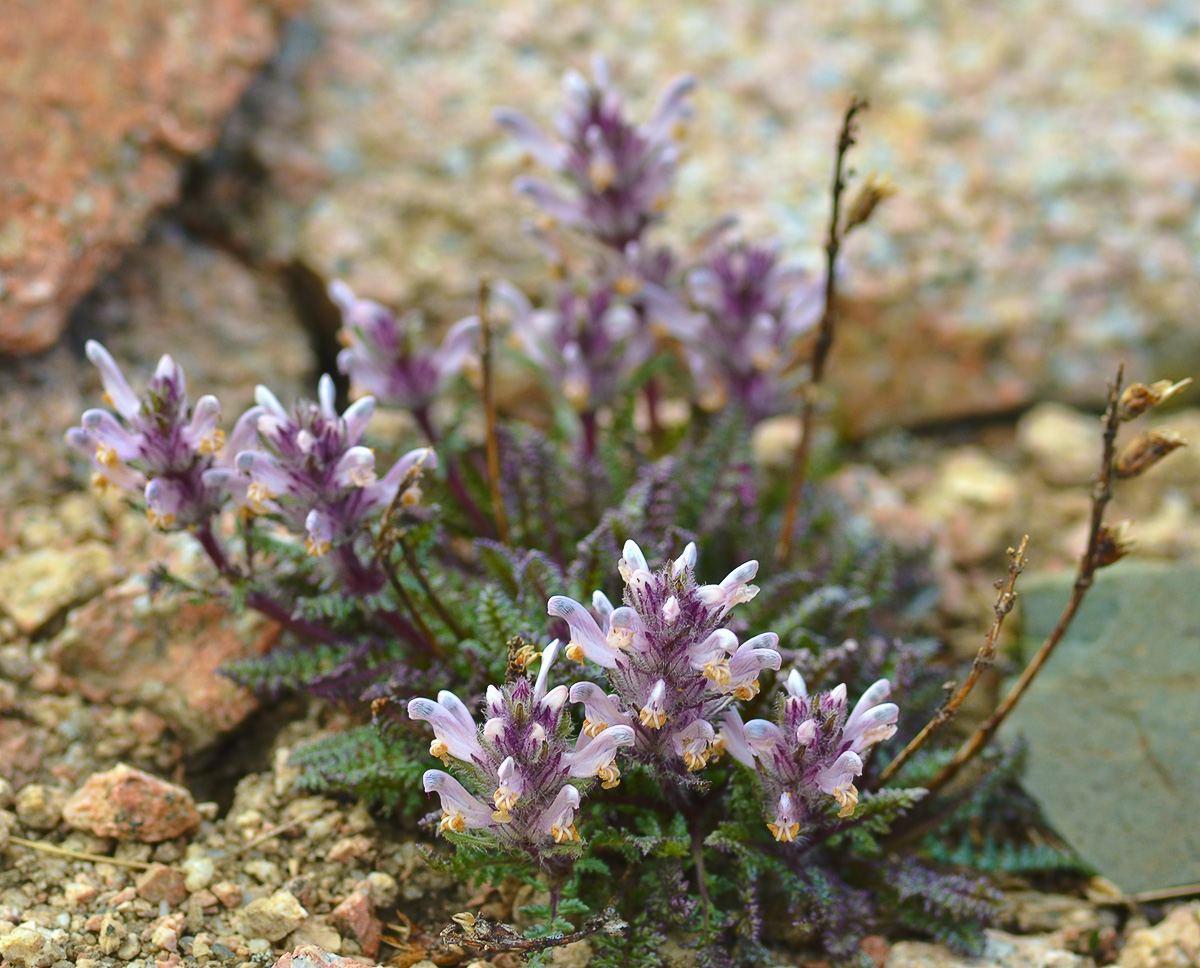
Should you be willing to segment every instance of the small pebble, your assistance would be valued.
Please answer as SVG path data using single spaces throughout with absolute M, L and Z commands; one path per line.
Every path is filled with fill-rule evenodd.
M 18 818 L 23 825 L 35 830 L 51 830 L 63 819 L 63 809 L 68 797 L 67 791 L 39 784 L 29 784 L 21 789 L 15 796 L 15 811 Z

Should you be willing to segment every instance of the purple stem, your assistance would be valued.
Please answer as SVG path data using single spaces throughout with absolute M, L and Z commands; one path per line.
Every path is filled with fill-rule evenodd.
M 282 605 L 260 591 L 251 591 L 245 602 L 252 608 L 300 636 L 333 644 L 342 644 L 343 640 L 325 628 L 295 617 Z M 222 577 L 231 581 L 242 580 L 244 576 L 229 560 L 221 543 L 213 531 L 210 522 L 197 527 L 193 534 Z

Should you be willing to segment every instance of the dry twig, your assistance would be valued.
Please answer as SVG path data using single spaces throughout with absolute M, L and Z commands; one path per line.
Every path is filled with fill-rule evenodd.
M 151 866 L 148 862 L 129 861 L 75 850 L 43 842 L 29 840 L 18 836 L 9 836 L 9 842 L 20 846 L 39 851 L 75 859 L 107 864 L 134 869 L 143 870 L 147 869 Z
M 932 735 L 954 716 L 973 689 L 984 672 L 993 665 L 996 653 L 995 646 L 1005 619 L 1014 607 L 1016 599 L 1015 585 L 1026 564 L 1026 552 L 1029 536 L 1024 535 L 1017 549 L 1008 548 L 1009 564 L 1007 579 L 997 581 L 998 594 L 993 607 L 994 618 L 985 640 L 974 659 L 971 671 L 963 684 L 880 775 L 873 787 L 879 788 L 887 784 Z
M 1112 547 L 1113 533 L 1103 524 L 1104 513 L 1112 495 L 1115 442 L 1121 419 L 1120 405 L 1123 367 L 1119 367 L 1115 379 L 1109 386 L 1108 401 L 1103 422 L 1103 446 L 1099 470 L 1092 489 L 1088 544 L 1079 561 L 1071 595 L 1054 628 L 1025 668 L 1017 682 L 991 716 L 959 747 L 952 760 L 939 771 L 927 786 L 929 793 L 934 793 L 955 777 L 991 740 L 1000 726 L 1017 704 L 1066 633 L 1093 582 L 1095 571 L 1115 560 Z
M 831 210 L 826 247 L 826 280 L 823 311 L 812 353 L 809 381 L 802 396 L 800 419 L 801 434 L 793 459 L 782 525 L 776 550 L 776 558 L 782 564 L 790 555 L 799 502 L 806 476 L 816 405 L 817 389 L 822 382 L 827 361 L 833 343 L 837 313 L 837 285 L 836 266 L 844 234 L 841 224 L 841 207 L 845 187 L 845 158 L 855 142 L 855 116 L 869 105 L 867 100 L 854 96 L 845 112 L 837 145 L 831 194 Z

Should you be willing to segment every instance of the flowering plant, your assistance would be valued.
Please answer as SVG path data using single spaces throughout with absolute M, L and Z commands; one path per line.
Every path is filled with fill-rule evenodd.
M 564 917 L 620 903 L 629 937 L 595 937 L 601 963 L 659 963 L 668 932 L 682 933 L 709 960 L 764 962 L 772 946 L 804 936 L 841 961 L 861 961 L 865 933 L 897 924 L 971 947 L 995 906 L 987 881 L 883 840 L 959 760 L 920 745 L 962 697 L 941 708 L 943 674 L 920 647 L 896 637 L 909 601 L 925 587 L 925 552 L 900 553 L 817 484 L 804 487 L 805 431 L 787 485 L 753 459 L 749 442 L 758 423 L 793 406 L 808 415 L 831 339 L 839 234 L 861 225 L 887 193 L 873 182 L 839 223 L 841 165 L 855 105 L 843 125 L 824 285 L 793 267 L 777 246 L 714 233 L 698 255 L 652 238 L 665 220 L 694 82 L 685 76 L 669 84 L 649 122 L 632 122 L 605 66 L 598 61 L 592 82 L 572 72 L 555 137 L 510 109 L 496 118 L 565 188 L 525 176 L 515 184 L 543 213 L 534 234 L 556 256 L 543 304 L 509 282 L 494 283 L 477 316 L 458 320 L 434 341 L 414 314 L 395 313 L 334 280 L 329 291 L 342 316 L 340 370 L 349 387 L 321 376 L 315 398 L 286 406 L 264 386 L 225 437 L 215 397 L 189 402 L 181 368 L 166 355 L 139 396 L 99 342 L 86 345 L 104 386 L 106 408 L 87 410 L 66 440 L 90 458 L 95 485 L 128 491 L 158 529 L 190 530 L 214 566 L 207 593 L 264 613 L 282 626 L 281 646 L 226 671 L 266 695 L 306 691 L 372 711 L 371 722 L 297 753 L 307 783 L 384 801 L 458 848 L 430 860 L 492 885 L 515 873 L 551 889 L 545 931 L 569 929 Z M 1140 474 L 1183 443 L 1159 432 L 1139 437 L 1117 457 L 1116 431 L 1182 388 L 1165 381 L 1112 394 L 1085 577 L 1128 550 L 1120 530 L 1100 527 L 1111 480 Z M 496 405 L 493 336 L 504 308 L 513 352 L 546 378 L 540 418 L 521 420 Z M 482 376 L 483 445 L 440 415 L 459 371 L 478 349 Z M 369 427 L 378 405 L 409 412 L 413 439 L 376 440 Z M 996 613 L 1001 622 L 1022 558 L 1017 554 Z M 799 343 L 817 327 L 809 368 L 798 366 Z M 982 652 L 966 688 L 995 655 Z M 759 590 L 759 560 L 775 560 Z M 714 416 L 714 397 L 734 404 Z

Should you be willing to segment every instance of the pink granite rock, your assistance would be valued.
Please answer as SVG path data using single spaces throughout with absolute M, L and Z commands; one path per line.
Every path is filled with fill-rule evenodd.
M 375 913 L 375 909 L 368 887 L 364 884 L 335 907 L 329 916 L 329 921 L 343 932 L 357 939 L 364 954 L 368 957 L 374 957 L 378 952 L 382 935 L 382 923 Z
M 308 944 L 302 944 L 290 952 L 285 954 L 275 962 L 274 968 L 362 968 L 362 962 L 328 953 L 316 945 Z
M 184 789 L 146 773 L 121 764 L 109 771 L 93 774 L 71 798 L 63 810 L 63 816 L 68 825 L 91 832 L 98 836 L 152 843 L 176 837 L 197 827 L 201 820 L 190 793 Z
M 277 47 L 279 15 L 297 4 L 284 0 L 64 0 L 13 0 L 5 5 L 5 21 L 14 28 L 0 31 L 0 129 L 5 132 L 0 164 L 0 353 L 26 353 L 46 349 L 58 339 L 70 308 L 115 261 L 124 247 L 140 237 L 148 214 L 178 196 L 180 161 L 209 147 L 253 75 Z

